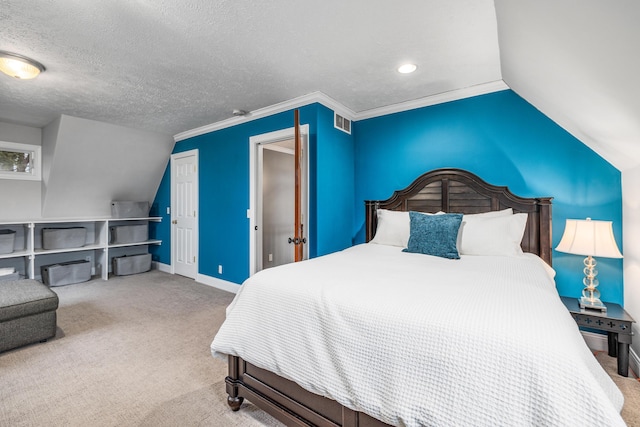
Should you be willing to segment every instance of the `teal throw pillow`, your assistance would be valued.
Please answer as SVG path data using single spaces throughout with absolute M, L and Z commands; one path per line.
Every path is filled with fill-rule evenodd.
M 430 215 L 410 211 L 410 236 L 407 248 L 402 251 L 406 252 L 426 254 L 451 259 L 460 259 L 457 247 L 457 238 L 463 215 L 461 214 L 444 214 Z

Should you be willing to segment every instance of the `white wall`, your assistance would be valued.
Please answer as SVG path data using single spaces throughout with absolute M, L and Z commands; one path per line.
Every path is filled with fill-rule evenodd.
M 622 172 L 623 190 L 623 239 L 624 271 L 624 302 L 625 308 L 636 321 L 640 323 L 640 242 L 638 238 L 640 234 L 640 166 Z M 635 340 L 632 344 L 635 353 L 640 356 L 640 326 L 636 322 L 634 326 Z
M 110 201 L 117 200 L 153 201 L 174 145 L 173 137 L 167 134 L 139 130 L 86 119 L 63 115 L 43 129 L 43 155 L 47 166 L 43 171 L 42 214 L 43 218 L 110 216 Z
M 0 140 L 42 146 L 42 181 L 0 180 L 0 220 L 4 221 L 72 217 L 110 217 L 110 201 L 122 200 L 153 201 L 174 145 L 174 141 L 171 135 L 134 129 L 63 115 L 42 129 L 0 122 Z
M 0 220 L 12 220 L 35 219 L 39 218 L 41 213 L 41 183 L 38 181 L 0 179 Z M 11 142 L 41 146 L 41 129 L 32 127 L 0 122 L 0 141 Z

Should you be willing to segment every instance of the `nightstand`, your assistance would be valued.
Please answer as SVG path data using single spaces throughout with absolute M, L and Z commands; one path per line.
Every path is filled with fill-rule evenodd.
M 607 309 L 606 313 L 598 310 L 580 309 L 578 298 L 572 297 L 561 297 L 562 301 L 578 325 L 593 329 L 607 332 L 608 344 L 608 354 L 613 357 L 617 357 L 618 375 L 628 377 L 629 353 L 629 346 L 632 341 L 632 325 L 635 321 L 620 305 L 612 303 L 605 302 Z

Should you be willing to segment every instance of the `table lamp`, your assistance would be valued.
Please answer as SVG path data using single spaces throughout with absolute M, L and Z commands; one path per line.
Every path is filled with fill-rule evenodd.
M 593 309 L 606 312 L 606 307 L 599 299 L 600 293 L 597 289 L 599 282 L 596 278 L 598 272 L 595 268 L 597 263 L 593 257 L 619 258 L 623 257 L 618 248 L 613 233 L 611 221 L 599 221 L 588 218 L 584 220 L 567 219 L 564 232 L 560 242 L 556 248 L 557 251 L 573 254 L 586 256 L 584 263 L 585 267 L 583 271 L 585 275 L 583 282 L 585 286 L 582 292 L 582 296 L 579 300 L 580 309 Z

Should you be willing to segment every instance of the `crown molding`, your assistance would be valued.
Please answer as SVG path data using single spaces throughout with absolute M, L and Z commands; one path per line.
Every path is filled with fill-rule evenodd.
M 382 116 L 415 109 L 444 103 L 509 89 L 509 86 L 502 80 L 471 86 L 466 88 L 458 89 L 409 101 L 364 111 L 356 113 L 356 121 Z
M 342 116 L 352 121 L 362 120 L 448 102 L 509 89 L 509 87 L 503 80 L 499 80 L 430 96 L 410 101 L 363 111 L 357 113 L 325 94 L 319 91 L 256 110 L 250 112 L 244 116 L 234 117 L 180 133 L 174 136 L 175 142 L 248 122 L 311 104 L 318 103 L 336 112 Z
M 234 117 L 177 134 L 174 137 L 175 143 L 192 137 L 234 126 L 297 108 L 315 103 L 321 104 L 328 108 L 353 121 L 356 113 L 332 98 L 320 92 L 312 92 L 312 93 L 250 112 L 244 116 Z

